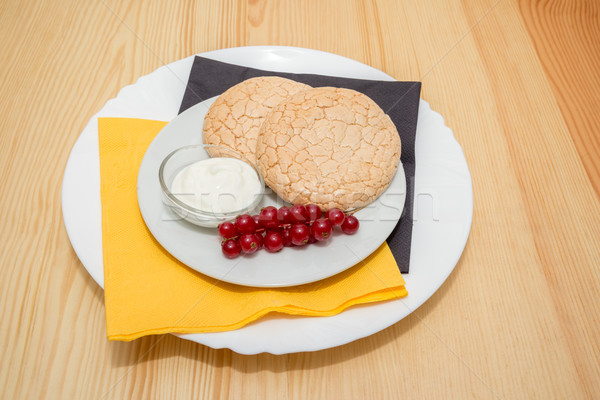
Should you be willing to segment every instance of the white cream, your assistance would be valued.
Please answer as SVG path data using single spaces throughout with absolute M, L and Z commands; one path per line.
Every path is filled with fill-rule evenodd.
M 171 186 L 171 191 L 178 199 L 192 207 L 207 212 L 226 213 L 242 209 L 250 205 L 261 193 L 261 185 L 255 170 L 248 164 L 238 159 L 217 157 L 196 162 L 182 169 L 175 177 Z

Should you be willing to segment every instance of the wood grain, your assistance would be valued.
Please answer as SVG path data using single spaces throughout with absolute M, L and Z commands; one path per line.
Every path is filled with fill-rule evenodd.
M 0 398 L 344 398 L 595 398 L 600 391 L 599 289 L 600 285 L 599 116 L 599 45 L 598 2 L 537 2 L 510 0 L 436 2 L 432 0 L 418 2 L 282 0 L 168 2 L 44 0 L 34 2 L 0 1 L 0 38 L 4 44 L 0 75 L 0 181 L 2 188 L 0 215 L 0 344 L 4 350 L 0 363 Z M 442 114 L 462 146 L 471 169 L 475 201 L 473 226 L 467 247 L 454 272 L 432 298 L 413 314 L 382 332 L 341 347 L 311 353 L 245 356 L 226 350 L 215 350 L 171 336 L 147 337 L 128 343 L 106 341 L 103 295 L 74 254 L 62 222 L 60 192 L 63 171 L 72 146 L 90 117 L 124 86 L 165 64 L 195 53 L 227 47 L 263 44 L 291 45 L 329 51 L 372 65 L 399 79 L 423 81 L 423 98 Z
M 557 102 L 596 194 L 600 196 L 600 159 L 598 155 L 600 151 L 600 95 L 598 89 L 600 85 L 600 3 L 596 1 L 555 1 L 550 2 L 528 1 L 521 1 L 519 5 L 524 21 L 545 71 Z

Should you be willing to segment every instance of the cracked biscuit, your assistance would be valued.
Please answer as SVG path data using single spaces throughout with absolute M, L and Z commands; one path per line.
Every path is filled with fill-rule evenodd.
M 203 133 L 203 140 L 205 144 L 225 146 L 233 149 L 240 153 L 250 161 L 256 164 L 256 158 L 255 154 L 258 132 L 265 118 L 272 109 L 282 101 L 297 92 L 311 88 L 310 86 L 288 79 L 272 76 L 265 76 L 246 80 L 230 88 L 217 98 L 210 108 L 204 120 Z M 213 150 L 208 152 L 212 157 L 220 155 Z
M 300 92 L 286 99 L 273 109 L 261 127 L 256 149 L 257 163 L 266 182 L 283 200 L 295 204 L 315 203 L 324 209 L 336 207 L 347 210 L 365 206 L 377 198 L 390 184 L 398 167 L 401 151 L 400 137 L 393 122 L 377 104 L 367 96 L 354 90 L 329 87 L 319 87 Z

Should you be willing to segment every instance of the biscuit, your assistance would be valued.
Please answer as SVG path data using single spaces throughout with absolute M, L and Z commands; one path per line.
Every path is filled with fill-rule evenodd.
M 310 86 L 284 78 L 272 76 L 265 76 L 246 80 L 230 88 L 218 97 L 209 110 L 204 120 L 203 133 L 203 142 L 207 144 L 225 146 L 233 149 L 245 156 L 249 161 L 256 163 L 255 155 L 258 132 L 265 118 L 272 108 L 291 95 L 303 90 L 311 88 Z M 208 153 L 212 156 L 218 156 L 214 149 Z
M 400 137 L 393 122 L 377 104 L 367 96 L 354 90 L 329 87 L 319 87 L 300 92 L 288 98 L 274 107 L 261 128 L 257 144 L 257 162 L 265 181 L 283 200 L 295 204 L 315 203 L 325 210 L 335 207 L 347 210 L 365 206 L 375 200 L 390 184 L 398 167 L 401 151 Z

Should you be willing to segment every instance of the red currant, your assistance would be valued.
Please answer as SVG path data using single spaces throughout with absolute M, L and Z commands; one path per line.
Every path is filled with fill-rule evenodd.
M 263 228 L 263 226 L 259 218 L 259 215 L 253 215 L 252 218 L 254 220 L 255 224 L 255 229 L 257 230 Z
M 307 204 L 306 209 L 308 213 L 308 220 L 310 221 L 314 221 L 322 217 L 322 211 L 320 207 L 314 204 Z
M 281 233 L 284 241 L 284 245 L 285 247 L 289 247 L 293 246 L 293 244 L 291 240 L 291 233 L 289 228 L 285 228 L 287 229 L 283 229 Z
M 350 235 L 356 233 L 359 227 L 359 222 L 357 218 L 352 215 L 347 215 L 349 216 L 346 216 L 341 226 L 342 231 L 346 234 Z
M 229 222 L 225 222 L 221 224 L 220 224 L 218 228 L 219 235 L 223 238 L 226 239 L 233 238 L 231 237 L 237 236 L 237 233 L 233 223 Z
M 240 245 L 237 240 L 233 239 L 229 240 L 223 241 L 221 245 L 223 254 L 228 258 L 232 259 L 237 257 L 241 254 L 241 249 Z
M 294 220 L 290 210 L 291 209 L 285 206 L 283 206 L 278 210 L 277 214 L 278 220 L 280 224 L 290 224 L 294 222 Z
M 260 211 L 259 218 L 261 225 L 268 229 L 278 228 L 279 224 L 278 217 L 278 213 L 277 208 L 270 206 L 264 208 Z
M 262 234 L 263 233 L 255 233 L 254 235 L 256 236 L 258 244 L 258 248 L 261 249 L 264 247 L 264 238 Z
M 284 239 L 281 233 L 276 231 L 267 231 L 265 235 L 264 242 L 264 246 L 267 251 L 272 253 L 280 251 L 284 246 Z
M 244 234 L 239 238 L 241 250 L 245 254 L 251 254 L 259 250 L 259 240 L 255 234 Z
M 293 205 L 290 209 L 291 214 L 292 214 L 295 223 L 300 223 L 308 221 L 309 214 L 305 206 L 298 204 L 297 205 Z
M 244 214 L 238 217 L 235 222 L 234 226 L 238 233 L 243 234 L 249 234 L 254 233 L 256 228 L 256 224 L 253 218 L 250 215 Z
M 291 242 L 295 245 L 300 246 L 304 245 L 308 242 L 310 235 L 310 230 L 307 225 L 303 224 L 294 224 L 290 229 L 290 234 Z
M 341 226 L 344 221 L 345 217 L 345 214 L 338 208 L 332 208 L 326 212 L 326 218 L 330 221 L 333 226 Z
M 220 236 L 224 239 L 221 244 L 223 254 L 228 258 L 234 258 L 242 254 L 252 254 L 263 248 L 272 253 L 280 251 L 283 247 L 300 246 L 326 240 L 331 236 L 334 226 L 340 226 L 342 231 L 346 234 L 355 234 L 359 227 L 359 220 L 352 215 L 346 215 L 338 208 L 329 209 L 324 215 L 320 207 L 314 204 L 310 204 L 306 206 L 298 205 L 277 209 L 271 206 L 263 208 L 259 214 L 251 216 L 247 214 L 240 215 L 234 222 L 225 222 L 219 225 L 218 230 Z
M 322 241 L 327 239 L 330 237 L 332 230 L 332 226 L 331 222 L 327 219 L 322 218 L 313 222 L 311 229 L 312 236 L 318 241 Z

